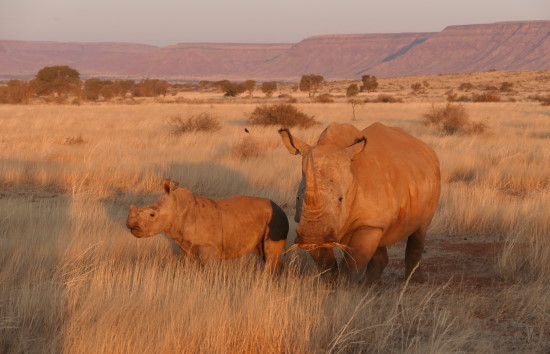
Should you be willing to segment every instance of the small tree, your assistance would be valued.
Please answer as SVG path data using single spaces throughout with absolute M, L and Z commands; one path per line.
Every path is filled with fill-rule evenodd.
M 375 76 L 365 75 L 362 76 L 363 89 L 367 91 L 367 92 L 376 91 L 378 84 L 377 80 Z
M 245 80 L 241 85 L 243 86 L 244 90 L 248 92 L 249 93 L 249 97 L 251 97 L 253 92 L 255 89 L 256 85 L 256 81 L 252 80 Z
M 79 93 L 80 89 L 80 75 L 78 71 L 67 66 L 53 66 L 42 68 L 37 74 L 34 81 L 36 85 L 37 93 L 40 95 L 58 95 L 74 93 L 75 94 Z
M 353 97 L 357 96 L 359 92 L 359 88 L 357 84 L 352 84 L 347 88 L 346 92 L 346 96 L 349 97 Z
M 277 83 L 275 82 L 263 82 L 261 86 L 261 90 L 267 97 L 271 97 L 273 94 L 277 89 Z
M 316 93 L 319 88 L 324 81 L 324 77 L 320 75 L 312 74 L 308 75 L 302 75 L 301 80 L 299 86 L 300 90 L 304 92 L 308 92 L 308 95 L 310 98 L 315 96 Z
M 356 119 L 356 106 L 359 105 L 363 104 L 363 102 L 357 99 L 350 99 L 348 102 L 350 103 L 352 107 L 352 111 L 353 115 L 352 120 L 355 121 Z

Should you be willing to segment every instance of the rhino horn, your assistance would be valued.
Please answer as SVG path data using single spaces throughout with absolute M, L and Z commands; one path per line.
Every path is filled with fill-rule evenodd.
M 305 175 L 306 181 L 306 186 L 304 202 L 310 210 L 320 207 L 319 194 L 315 176 L 315 172 L 313 164 L 313 160 L 312 156 L 309 156 L 306 161 L 306 171 Z

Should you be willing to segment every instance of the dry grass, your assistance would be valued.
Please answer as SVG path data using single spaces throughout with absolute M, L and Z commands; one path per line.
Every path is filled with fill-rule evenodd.
M 386 285 L 368 289 L 324 282 L 303 250 L 286 253 L 287 269 L 280 278 L 266 277 L 254 256 L 198 268 L 179 262 L 164 238 L 134 239 L 124 226 L 129 204 L 145 204 L 159 196 L 161 178 L 170 177 L 202 196 L 221 197 L 242 194 L 272 198 L 292 217 L 296 189 L 301 175 L 300 161 L 282 146 L 276 127 L 255 127 L 251 134 L 262 154 L 246 159 L 233 151 L 243 136 L 244 123 L 257 105 L 237 102 L 224 104 L 58 105 L 0 106 L 0 278 L 0 352 L 342 352 L 547 352 L 550 347 L 549 293 L 550 236 L 550 112 L 537 102 L 463 103 L 473 121 L 486 120 L 492 129 L 484 135 L 442 135 L 417 122 L 432 103 L 374 103 L 357 108 L 356 126 L 364 127 L 376 121 L 400 127 L 433 146 L 441 161 L 443 187 L 441 202 L 428 234 L 429 242 L 423 263 L 428 281 L 425 285 L 402 284 L 403 243 L 390 247 L 391 263 L 383 277 Z M 307 115 L 314 115 L 321 124 L 295 133 L 311 144 L 331 121 L 352 122 L 348 102 L 327 104 L 299 103 L 295 105 Z M 183 112 L 192 115 L 207 111 L 219 117 L 221 129 L 213 132 L 193 132 L 179 136 L 167 135 L 166 118 Z M 494 255 L 483 253 L 482 245 L 502 245 Z M 451 253 L 447 247 L 465 245 L 467 253 Z M 64 144 L 66 137 L 81 137 L 84 143 Z M 432 77 L 428 91 L 438 86 L 439 77 Z M 475 81 L 467 77 L 455 79 L 457 83 Z

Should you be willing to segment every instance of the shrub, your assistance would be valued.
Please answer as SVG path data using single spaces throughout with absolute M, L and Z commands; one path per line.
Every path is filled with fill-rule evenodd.
M 502 82 L 501 87 L 500 85 L 500 90 L 503 91 L 508 92 L 512 91 L 513 85 L 513 83 L 507 82 Z
M 528 99 L 535 101 L 541 102 L 541 105 L 545 106 L 549 106 L 550 104 L 550 94 L 549 94 L 545 96 L 539 95 L 534 95 L 528 96 Z
M 463 105 L 447 103 L 445 107 L 439 107 L 433 106 L 429 112 L 424 114 L 424 124 L 434 126 L 445 133 L 450 135 L 458 133 L 469 134 L 482 134 L 487 128 L 486 124 L 479 122 L 472 122 L 469 117 L 470 116 Z
M 472 102 L 500 102 L 501 100 L 500 96 L 497 95 L 492 93 L 484 93 L 482 94 L 476 94 L 472 95 Z
M 252 125 L 275 125 L 285 127 L 292 127 L 297 126 L 305 128 L 313 126 L 317 123 L 313 117 L 307 115 L 299 110 L 291 104 L 281 103 L 283 104 L 263 105 L 257 106 L 254 111 L 250 115 L 249 120 Z
M 468 82 L 464 83 L 462 83 L 459 85 L 459 89 L 465 91 L 473 89 L 473 87 L 474 87 L 472 83 Z
M 264 153 L 261 149 L 259 141 L 251 135 L 247 134 L 247 136 L 242 138 L 238 142 L 234 143 L 231 149 L 231 154 L 236 157 L 240 159 L 245 160 L 251 158 L 255 158 L 260 156 Z
M 334 103 L 334 101 L 333 96 L 327 93 L 323 94 L 322 94 L 316 97 L 315 102 L 322 103 Z
M 394 96 L 386 94 L 379 94 L 376 98 L 371 101 L 365 101 L 365 102 L 384 103 L 400 103 L 404 101 L 400 98 L 397 98 Z
M 418 82 L 415 83 L 411 85 L 411 89 L 416 93 L 418 93 L 422 88 L 422 84 Z
M 221 125 L 217 117 L 207 112 L 202 112 L 202 113 L 195 115 L 188 116 L 185 120 L 179 115 L 174 116 L 169 119 L 168 124 L 171 128 L 171 133 L 176 135 L 193 132 L 201 131 L 208 132 L 212 132 L 221 129 Z

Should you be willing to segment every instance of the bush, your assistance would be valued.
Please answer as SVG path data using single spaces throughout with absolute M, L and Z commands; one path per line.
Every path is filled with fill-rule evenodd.
M 434 126 L 445 133 L 450 135 L 458 133 L 469 134 L 482 134 L 487 128 L 486 124 L 479 122 L 472 122 L 469 117 L 469 115 L 463 105 L 447 103 L 445 107 L 439 107 L 433 106 L 429 112 L 424 114 L 424 124 Z
M 318 96 L 315 100 L 315 102 L 320 103 L 334 103 L 334 101 L 333 96 L 327 93 L 326 93 Z
M 503 91 L 508 92 L 512 91 L 513 85 L 513 83 L 507 82 L 502 82 L 501 87 L 500 85 L 500 90 Z
M 472 95 L 472 102 L 500 102 L 501 100 L 500 96 L 497 95 L 492 93 L 484 93 L 482 94 L 476 94 Z
M 468 82 L 464 83 L 462 83 L 459 85 L 459 89 L 465 91 L 473 89 L 473 87 L 474 87 L 472 83 Z
M 248 135 L 241 139 L 232 146 L 231 151 L 232 155 L 240 159 L 245 160 L 251 158 L 259 157 L 264 153 L 261 149 L 259 141 L 252 136 Z
M 371 102 L 374 103 L 401 103 L 404 101 L 403 100 L 394 96 L 386 94 L 379 94 L 376 98 L 371 100 L 365 99 L 365 103 Z
M 249 120 L 252 125 L 273 125 L 285 127 L 292 127 L 297 126 L 305 128 L 318 124 L 313 117 L 307 115 L 299 110 L 291 104 L 281 103 L 283 104 L 263 105 L 257 106 L 254 111 L 250 115 Z
M 202 112 L 202 113 L 195 115 L 188 116 L 185 120 L 179 115 L 174 116 L 169 119 L 168 124 L 171 128 L 171 133 L 176 135 L 188 133 L 201 131 L 208 132 L 212 132 L 221 129 L 221 125 L 217 117 L 207 112 Z

